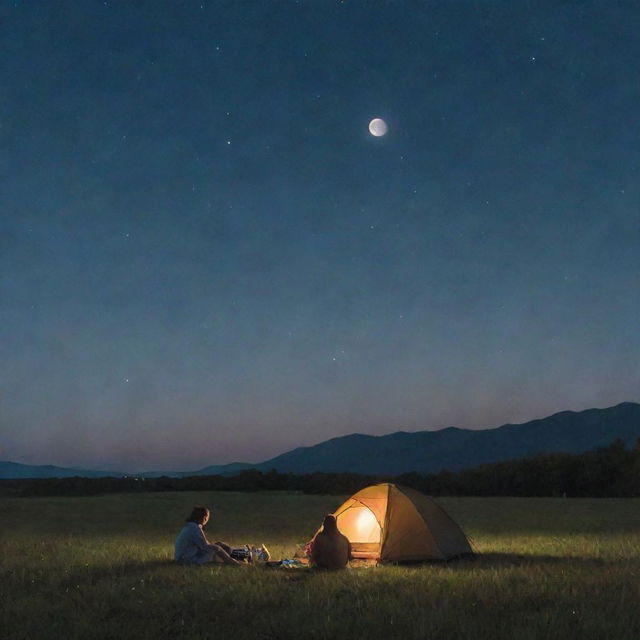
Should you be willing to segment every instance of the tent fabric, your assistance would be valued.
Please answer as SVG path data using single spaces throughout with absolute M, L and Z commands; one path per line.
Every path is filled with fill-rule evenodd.
M 412 489 L 389 483 L 384 483 L 364 488 L 345 501 L 333 514 L 336 518 L 339 530 L 351 541 L 353 557 L 375 559 L 382 563 L 389 562 L 432 560 L 445 560 L 473 553 L 468 540 L 460 528 L 446 512 L 429 497 Z

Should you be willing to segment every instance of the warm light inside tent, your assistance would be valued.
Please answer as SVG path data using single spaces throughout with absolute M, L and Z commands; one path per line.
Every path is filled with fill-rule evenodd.
M 368 508 L 363 506 L 349 508 L 338 515 L 337 522 L 339 530 L 353 543 L 379 543 L 381 539 L 381 528 L 373 512 Z
M 357 517 L 357 522 L 356 526 L 359 534 L 359 539 L 367 539 L 371 537 L 371 533 L 377 529 L 379 531 L 379 526 L 373 513 L 368 509 L 364 508 L 359 510 L 360 512 Z

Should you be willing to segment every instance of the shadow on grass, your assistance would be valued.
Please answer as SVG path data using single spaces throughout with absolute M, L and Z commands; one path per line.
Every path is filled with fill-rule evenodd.
M 575 568 L 601 569 L 605 567 L 629 567 L 629 559 L 613 560 L 592 557 L 543 555 L 508 553 L 483 553 L 446 562 L 409 563 L 405 564 L 353 567 L 350 571 L 362 571 L 369 570 L 384 571 L 385 566 L 392 566 L 416 570 L 444 569 L 448 571 L 490 570 L 514 568 L 547 567 L 565 566 Z M 269 568 L 260 566 L 241 568 L 232 567 L 221 564 L 187 565 L 180 565 L 171 560 L 153 560 L 145 562 L 133 562 L 107 566 L 88 566 L 67 575 L 62 582 L 62 586 L 73 586 L 117 578 L 137 578 L 159 571 L 167 572 L 171 575 L 174 571 L 187 572 L 199 572 L 213 569 L 217 571 L 244 572 L 251 574 L 258 572 L 274 576 L 275 579 L 291 582 L 306 581 L 321 572 L 307 568 L 301 569 Z
M 629 566 L 629 558 L 617 560 L 580 556 L 562 556 L 512 553 L 493 553 L 489 552 L 467 557 L 447 563 L 446 566 L 452 569 L 467 569 L 472 567 L 479 569 L 490 569 L 516 567 L 549 566 L 564 566 L 598 568 L 616 566 Z
M 145 562 L 132 562 L 110 565 L 87 565 L 82 569 L 78 569 L 65 576 L 61 583 L 62 586 L 72 586 L 100 581 L 104 579 L 115 578 L 125 578 L 136 577 L 148 574 L 159 569 L 165 569 L 171 567 L 177 567 L 176 563 L 168 560 L 156 560 Z
M 245 572 L 249 575 L 257 572 L 275 575 L 288 581 L 297 581 L 302 580 L 316 572 L 306 569 L 285 569 L 277 568 L 273 569 L 260 566 L 233 567 L 220 563 L 208 563 L 200 565 L 184 565 L 171 560 L 152 560 L 144 562 L 132 562 L 110 565 L 91 565 L 68 574 L 61 582 L 61 586 L 76 586 L 80 584 L 94 583 L 99 581 L 117 578 L 139 578 L 157 571 L 170 572 L 192 572 L 196 573 L 213 569 L 217 571 L 232 572 Z

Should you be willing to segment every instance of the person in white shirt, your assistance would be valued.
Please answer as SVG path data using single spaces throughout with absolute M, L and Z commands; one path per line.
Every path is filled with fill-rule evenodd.
M 178 535 L 175 544 L 175 561 L 182 564 L 194 564 L 199 565 L 214 562 L 220 562 L 235 566 L 246 566 L 231 557 L 231 548 L 228 544 L 219 541 L 213 544 L 208 541 L 202 528 L 209 522 L 210 512 L 206 507 L 197 506 L 193 509 L 184 526 Z

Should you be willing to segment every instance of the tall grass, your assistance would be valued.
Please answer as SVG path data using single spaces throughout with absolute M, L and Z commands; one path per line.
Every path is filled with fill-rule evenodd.
M 419 638 L 522 639 L 555 638 L 640 638 L 640 500 L 600 500 L 452 498 L 439 501 L 470 535 L 478 552 L 476 559 L 450 563 L 354 569 L 336 573 L 262 568 L 182 567 L 171 562 L 173 540 L 193 504 L 205 504 L 214 510 L 206 532 L 211 540 L 223 539 L 235 544 L 265 542 L 276 557 L 288 557 L 314 533 L 324 514 L 339 505 L 341 497 L 290 494 L 164 493 L 83 498 L 0 498 L 0 636 L 1 640 L 98 638 L 264 638 Z

